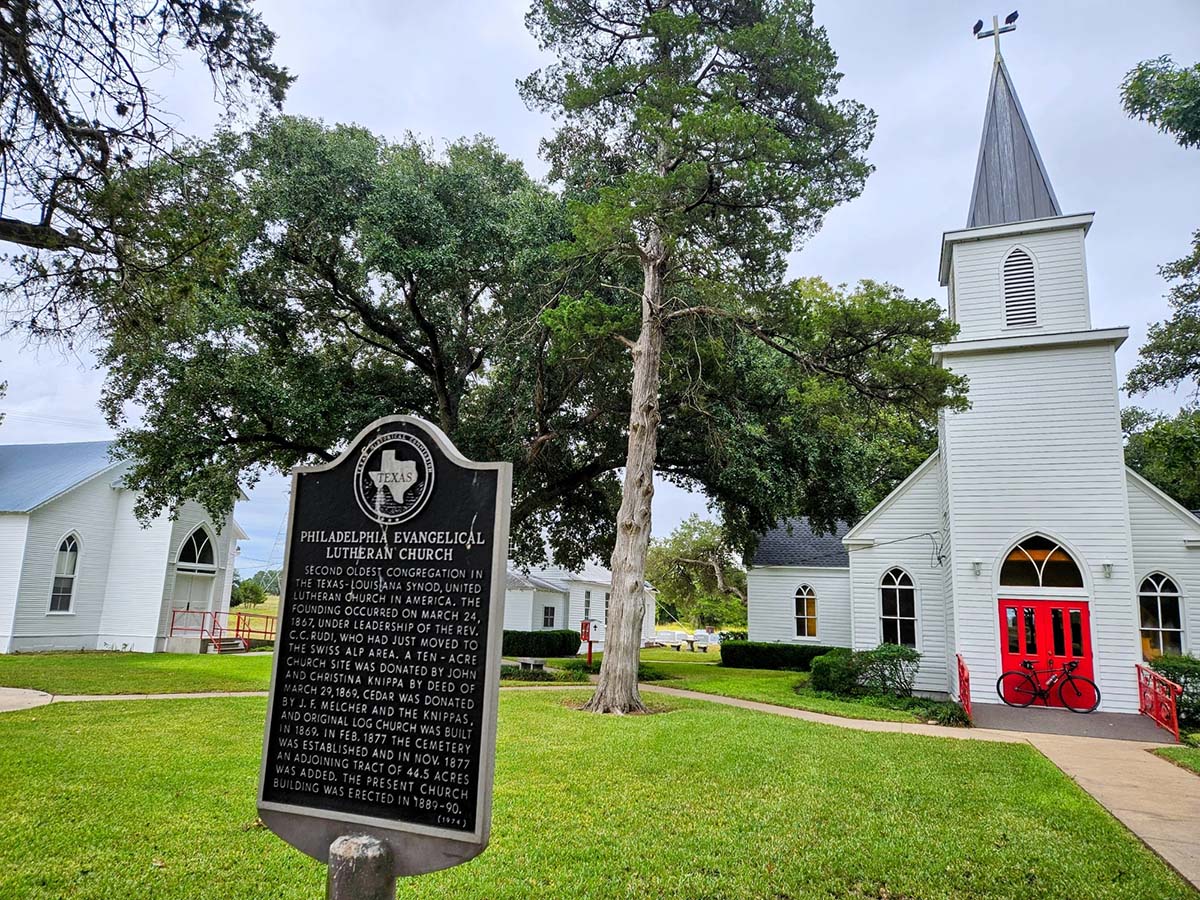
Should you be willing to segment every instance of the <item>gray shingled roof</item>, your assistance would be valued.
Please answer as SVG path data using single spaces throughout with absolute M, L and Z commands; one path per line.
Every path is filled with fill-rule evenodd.
M 752 560 L 753 566 L 799 566 L 822 567 L 847 567 L 849 563 L 848 553 L 840 539 L 851 529 L 848 523 L 839 523 L 833 533 L 817 533 L 810 527 L 808 518 L 797 518 L 788 520 L 763 535 Z
M 1002 57 L 997 56 L 990 85 L 983 132 L 967 223 L 968 228 L 1004 224 L 1062 215 L 1061 210 Z
M 115 465 L 109 456 L 110 441 L 77 443 L 6 445 L 0 446 L 0 512 L 18 513 L 29 511 L 69 489 Z
M 539 590 L 560 593 L 569 593 L 568 588 L 564 584 L 534 575 L 530 572 L 524 572 L 508 569 L 506 583 L 507 589 L 518 590 Z

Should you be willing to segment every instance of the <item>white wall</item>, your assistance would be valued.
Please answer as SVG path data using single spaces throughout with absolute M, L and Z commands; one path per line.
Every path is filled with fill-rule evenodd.
M 0 515 L 0 653 L 9 652 L 21 578 L 21 573 L 28 529 L 28 517 L 24 515 Z
M 1184 652 L 1200 656 L 1200 548 L 1184 546 L 1184 540 L 1200 540 L 1200 522 L 1191 513 L 1164 499 L 1130 471 L 1127 478 L 1134 561 L 1134 584 L 1136 588 L 1148 574 L 1159 572 L 1169 575 L 1181 591 L 1184 622 Z
M 959 341 L 1018 334 L 1083 330 L 1091 328 L 1085 264 L 1083 227 L 955 245 L 953 251 L 954 318 L 960 326 Z M 1036 327 L 1007 328 L 1004 323 L 1002 268 L 1004 258 L 1017 245 L 1033 256 L 1035 267 L 1035 291 L 1038 317 Z
M 531 612 L 531 630 L 560 630 L 568 628 L 567 619 L 567 595 L 561 593 L 542 590 L 534 590 Z M 548 628 L 544 623 L 544 607 L 553 607 L 555 611 L 554 624 Z
M 950 690 L 949 668 L 947 664 L 947 626 L 944 593 L 945 575 L 935 557 L 930 532 L 936 537 L 940 531 L 941 513 L 939 476 L 940 458 L 936 456 L 872 512 L 848 537 L 875 541 L 875 546 L 850 550 L 850 579 L 853 598 L 852 645 L 855 649 L 872 649 L 882 642 L 880 582 L 885 572 L 897 566 L 905 570 L 913 580 L 916 590 L 917 650 L 923 655 L 914 687 L 920 691 L 946 693 Z
M 98 649 L 129 649 L 144 652 L 155 651 L 160 607 L 166 579 L 168 547 L 173 525 L 165 514 L 158 516 L 144 529 L 132 511 L 138 495 L 133 491 L 123 490 L 119 492 L 113 523 L 113 540 L 103 607 L 96 644 Z
M 503 630 L 530 630 L 531 612 L 533 593 L 531 589 L 510 589 L 505 591 L 504 618 Z
M 960 648 L 972 672 L 974 702 L 999 702 L 992 688 L 999 674 L 998 573 L 1002 557 L 1017 540 L 1037 531 L 1065 544 L 1083 569 L 1091 615 L 1095 672 L 1103 696 L 1102 709 L 1113 711 L 1137 710 L 1134 664 L 1138 660 L 1131 565 L 1131 543 L 1113 347 L 1107 343 L 949 356 L 945 358 L 954 371 L 969 377 L 971 410 L 947 415 L 943 450 L 948 467 L 953 539 L 953 590 Z M 1114 564 L 1112 578 L 1104 578 L 1101 568 L 1106 559 Z M 973 574 L 972 561 L 981 561 L 981 575 Z
M 106 471 L 30 513 L 28 533 L 11 646 L 11 650 L 94 649 L 102 615 L 112 543 L 112 528 L 118 500 L 118 491 L 111 486 L 111 471 Z M 80 548 L 72 605 L 70 613 L 49 613 L 49 604 L 57 551 L 64 537 L 71 532 L 78 533 Z
M 748 618 L 748 640 L 846 647 L 851 647 L 850 573 L 849 568 L 772 566 L 751 568 L 747 574 Z M 795 617 L 795 594 L 801 584 L 809 584 L 815 592 L 817 604 L 817 634 L 814 638 L 796 636 Z

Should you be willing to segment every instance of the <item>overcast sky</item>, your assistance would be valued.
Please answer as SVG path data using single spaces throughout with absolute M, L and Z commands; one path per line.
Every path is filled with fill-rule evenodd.
M 1200 150 L 1185 151 L 1146 124 L 1128 120 L 1120 108 L 1118 87 L 1125 73 L 1140 60 L 1167 53 L 1188 65 L 1200 59 L 1200 2 L 1042 2 L 1022 6 L 1017 30 L 1001 39 L 1007 64 L 1064 213 L 1096 212 L 1087 250 L 1094 326 L 1130 326 L 1130 339 L 1117 355 L 1122 377 L 1134 361 L 1147 326 L 1168 313 L 1156 267 L 1183 255 L 1200 216 Z M 971 39 L 972 21 L 1010 11 L 960 2 L 818 0 L 817 13 L 841 59 L 842 93 L 875 109 L 879 122 L 869 156 L 876 169 L 860 198 L 830 213 L 823 229 L 792 261 L 793 274 L 820 275 L 835 283 L 870 278 L 896 283 L 911 294 L 945 299 L 936 279 L 941 233 L 964 227 L 991 68 L 991 42 Z M 258 1 L 258 8 L 279 36 L 276 57 L 298 77 L 285 108 L 291 113 L 360 124 L 394 139 L 409 131 L 440 143 L 477 132 L 490 135 L 539 177 L 546 171 L 536 152 L 552 126 L 548 118 L 524 109 L 513 84 L 544 61 L 522 22 L 526 4 L 517 0 L 410 0 Z M 87 354 L 28 348 L 10 336 L 0 341 L 0 379 L 9 383 L 0 438 L 3 443 L 93 440 L 111 436 L 96 407 L 103 377 Z M 248 533 L 240 567 L 244 573 L 281 560 L 287 481 L 280 477 L 264 480 L 234 514 Z M 217 117 L 203 74 L 186 65 L 163 90 L 184 131 L 201 135 L 210 131 Z M 666 485 L 655 497 L 655 534 L 666 534 L 689 512 L 705 510 L 703 500 Z M 1164 393 L 1137 402 L 1173 412 L 1186 397 Z

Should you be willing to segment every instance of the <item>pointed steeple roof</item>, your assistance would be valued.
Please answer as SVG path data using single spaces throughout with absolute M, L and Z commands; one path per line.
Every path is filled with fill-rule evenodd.
M 1004 224 L 1062 215 L 1061 210 L 1002 57 L 997 53 L 993 70 L 975 179 L 967 222 L 967 228 Z

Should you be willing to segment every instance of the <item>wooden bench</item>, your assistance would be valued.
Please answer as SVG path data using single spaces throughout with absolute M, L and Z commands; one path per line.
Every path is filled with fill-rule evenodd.
M 533 670 L 540 671 L 544 670 L 546 660 L 543 658 L 522 657 L 517 659 L 520 669 L 525 670 Z

